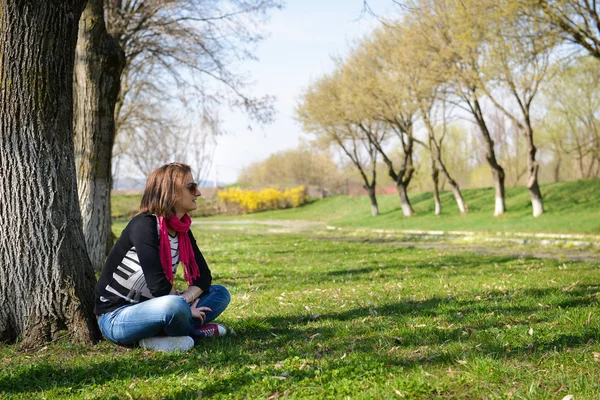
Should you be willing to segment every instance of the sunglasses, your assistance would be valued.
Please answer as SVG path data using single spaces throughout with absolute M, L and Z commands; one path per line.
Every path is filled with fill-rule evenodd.
M 189 191 L 190 193 L 195 195 L 197 193 L 198 187 L 198 183 L 193 182 L 186 185 L 186 187 Z

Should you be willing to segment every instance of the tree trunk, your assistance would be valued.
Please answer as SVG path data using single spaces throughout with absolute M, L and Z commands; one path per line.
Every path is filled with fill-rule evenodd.
M 0 226 L 0 340 L 12 341 L 23 335 L 22 347 L 29 348 L 59 336 L 59 330 L 67 329 L 72 340 L 92 342 L 100 337 L 93 311 L 93 294 L 95 278 L 85 247 L 76 187 L 72 122 L 73 68 L 78 22 L 86 1 L 32 0 L 28 1 L 2 0 L 0 4 Z
M 437 183 L 439 180 L 439 172 L 440 170 L 452 188 L 452 192 L 461 214 L 465 214 L 467 211 L 467 207 L 462 196 L 458 183 L 451 177 L 445 165 L 442 160 L 441 153 L 441 147 L 436 140 L 433 127 L 430 122 L 429 118 L 424 118 L 424 121 L 427 127 L 429 135 L 429 144 L 432 160 L 432 169 L 436 171 L 435 184 L 435 189 L 438 189 Z M 437 212 L 437 202 L 436 203 L 436 215 L 440 215 Z M 423 114 L 425 115 L 425 110 L 422 110 Z M 440 204 L 440 214 L 441 212 L 441 202 Z M 439 193 L 437 199 L 439 202 Z
M 82 15 L 79 24 L 79 35 L 77 43 L 74 79 L 74 111 L 75 157 L 79 199 L 82 215 L 82 225 L 88 252 L 94 269 L 98 271 L 102 269 L 105 257 L 112 246 L 114 240 L 111 229 L 110 195 L 112 183 L 111 159 L 115 135 L 114 111 L 120 86 L 120 76 L 124 66 L 124 54 L 118 43 L 106 31 L 103 14 L 103 0 L 90 0 Z
M 442 208 L 441 201 L 439 195 L 439 170 L 436 165 L 434 158 L 432 157 L 431 163 L 432 165 L 432 174 L 433 190 L 433 194 L 435 206 L 435 215 L 440 215 Z
M 415 213 L 410 203 L 407 193 L 407 185 L 402 182 L 398 183 L 397 181 L 396 187 L 399 196 L 401 208 L 404 216 L 406 217 L 410 217 Z
M 493 179 L 495 191 L 495 201 L 494 216 L 499 216 L 504 214 L 506 210 L 505 201 L 505 173 L 503 168 L 498 163 L 495 156 L 494 145 L 486 125 L 484 121 L 478 121 L 478 123 L 486 144 L 486 154 L 485 156 L 489 166 L 492 170 Z
M 557 159 L 555 164 L 553 173 L 554 177 L 554 182 L 559 182 L 560 180 L 560 170 L 562 161 L 562 157 L 561 157 L 559 152 L 557 152 Z
M 529 191 L 533 210 L 533 216 L 538 217 L 544 213 L 542 195 L 539 187 L 538 178 L 539 165 L 535 159 L 535 157 L 537 150 L 533 142 L 533 133 L 532 129 L 527 129 L 526 136 L 527 136 L 528 146 L 527 158 L 528 174 L 527 187 Z
M 371 208 L 372 216 L 376 216 L 379 214 L 378 209 L 378 205 L 376 196 L 376 192 L 375 185 L 371 186 L 367 186 L 365 187 L 368 193 L 369 198 L 371 203 Z
M 494 185 L 495 193 L 495 201 L 494 216 L 498 216 L 503 215 L 506 209 L 505 204 L 505 190 L 504 181 L 505 177 L 504 175 L 504 171 L 501 167 L 497 168 L 492 167 L 490 163 L 490 165 L 492 168 L 492 173 Z

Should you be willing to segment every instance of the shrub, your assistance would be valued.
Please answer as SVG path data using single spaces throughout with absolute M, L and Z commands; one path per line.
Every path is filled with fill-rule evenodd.
M 234 213 L 252 213 L 262 211 L 294 207 L 298 207 L 306 202 L 306 192 L 304 186 L 299 186 L 283 192 L 277 189 L 269 188 L 258 191 L 250 190 L 244 190 L 237 188 L 229 188 L 218 192 L 219 201 L 225 212 Z

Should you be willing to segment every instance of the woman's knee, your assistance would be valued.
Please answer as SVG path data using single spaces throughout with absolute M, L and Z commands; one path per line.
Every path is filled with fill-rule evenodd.
M 175 319 L 180 318 L 189 318 L 191 314 L 190 308 L 186 301 L 179 296 L 175 295 L 166 295 L 155 299 L 155 303 L 154 306 L 164 314 L 166 318 L 171 318 Z
M 225 306 L 229 304 L 231 299 L 231 297 L 229 291 L 224 286 L 220 285 L 211 285 L 210 292 L 211 290 L 211 294 L 213 294 L 217 297 L 219 297 L 219 299 Z

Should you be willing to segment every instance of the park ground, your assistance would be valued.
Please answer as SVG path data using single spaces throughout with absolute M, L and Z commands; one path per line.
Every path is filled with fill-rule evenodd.
M 62 339 L 23 353 L 16 344 L 0 346 L 0 399 L 60 398 L 135 399 L 261 398 L 266 399 L 322 398 L 341 399 L 565 399 L 598 399 L 600 391 L 600 246 L 599 211 L 593 190 L 584 185 L 576 200 L 565 207 L 554 201 L 549 187 L 548 214 L 530 223 L 518 222 L 530 217 L 514 204 L 502 222 L 488 217 L 492 225 L 506 223 L 512 229 L 484 228 L 486 219 L 475 210 L 468 216 L 455 215 L 447 203 L 448 218 L 423 215 L 408 222 L 399 218 L 391 197 L 382 199 L 382 216 L 368 219 L 368 204 L 353 216 L 344 211 L 353 201 L 368 202 L 363 198 L 334 198 L 316 202 L 299 209 L 263 213 L 252 216 L 215 217 L 199 220 L 193 226 L 194 233 L 212 268 L 215 282 L 229 287 L 233 301 L 219 321 L 235 331 L 235 335 L 205 340 L 186 354 L 166 354 L 116 346 L 104 341 L 92 347 L 70 342 L 67 331 Z M 470 222 L 468 230 L 453 221 L 462 219 Z M 123 220 L 114 224 L 116 234 L 126 225 Z M 574 216 L 589 216 L 577 224 Z M 571 185 L 559 190 L 575 191 Z

